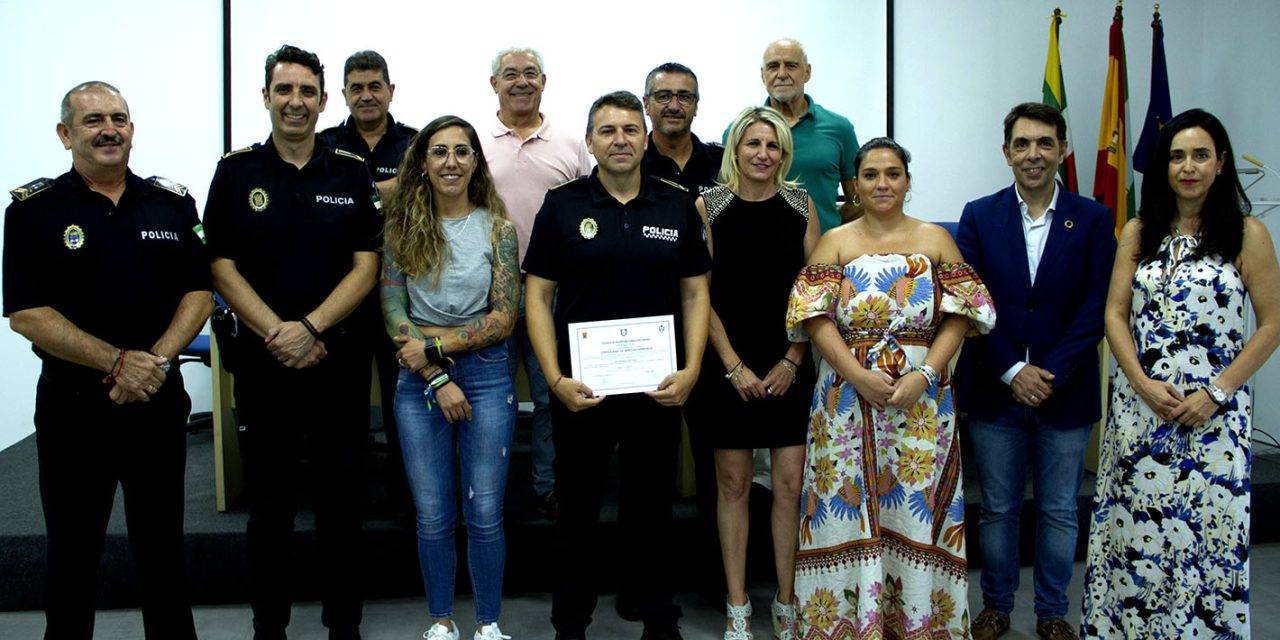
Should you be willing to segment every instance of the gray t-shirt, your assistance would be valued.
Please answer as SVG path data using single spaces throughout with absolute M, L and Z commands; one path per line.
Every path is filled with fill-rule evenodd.
M 461 326 L 485 315 L 490 311 L 489 297 L 494 253 L 492 242 L 493 217 L 485 208 L 478 208 L 464 218 L 440 218 L 444 234 L 448 242 L 450 254 L 437 284 L 433 287 L 431 276 L 409 277 L 406 283 L 409 299 L 409 318 L 415 325 L 434 326 Z

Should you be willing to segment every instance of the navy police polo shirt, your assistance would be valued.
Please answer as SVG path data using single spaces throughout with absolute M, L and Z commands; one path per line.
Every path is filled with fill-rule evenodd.
M 523 264 L 524 271 L 557 283 L 555 318 L 559 356 L 563 367 L 569 360 L 568 323 L 641 317 L 672 314 L 676 319 L 677 344 L 683 359 L 680 279 L 705 274 L 711 265 L 700 217 L 694 205 L 695 196 L 683 188 L 644 175 L 638 196 L 624 205 L 608 193 L 597 177 L 598 167 L 590 174 L 550 190 L 535 219 L 530 242 Z

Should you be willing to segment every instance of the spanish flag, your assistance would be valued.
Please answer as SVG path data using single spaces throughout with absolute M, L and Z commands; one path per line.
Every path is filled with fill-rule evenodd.
M 1059 167 L 1059 178 L 1069 192 L 1078 193 L 1078 181 L 1075 163 L 1074 145 L 1071 140 L 1071 130 L 1067 107 L 1067 99 L 1059 52 L 1058 40 L 1059 28 L 1064 15 L 1059 9 L 1055 9 L 1051 21 L 1049 36 L 1049 46 L 1043 85 L 1043 103 L 1053 106 L 1059 110 L 1068 123 L 1065 158 Z
M 1108 70 L 1102 109 L 1094 187 L 1094 197 L 1112 210 L 1115 217 L 1115 231 L 1117 238 L 1126 221 L 1133 217 L 1135 211 L 1132 168 L 1129 163 L 1127 120 L 1128 100 L 1126 59 L 1122 28 L 1123 20 L 1121 7 L 1117 6 L 1110 31 Z

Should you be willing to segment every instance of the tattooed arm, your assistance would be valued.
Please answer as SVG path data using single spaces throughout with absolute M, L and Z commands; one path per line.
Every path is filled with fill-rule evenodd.
M 520 293 L 520 274 L 518 261 L 517 236 L 514 226 L 509 220 L 494 218 L 492 239 L 494 247 L 489 301 L 491 310 L 488 314 L 469 323 L 450 334 L 442 336 L 443 348 L 446 353 L 465 351 L 492 345 L 510 336 L 517 318 Z
M 384 326 L 389 336 L 393 338 L 404 335 L 422 340 L 424 335 L 408 318 L 409 297 L 406 285 L 406 277 L 395 263 L 395 255 L 392 247 L 388 242 L 383 249 L 380 295 Z

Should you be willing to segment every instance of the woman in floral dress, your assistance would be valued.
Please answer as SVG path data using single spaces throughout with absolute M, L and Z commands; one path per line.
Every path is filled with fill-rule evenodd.
M 1085 580 L 1082 637 L 1237 638 L 1249 637 L 1249 497 L 1251 400 L 1246 382 L 1280 343 L 1280 269 L 1266 226 L 1248 215 L 1249 204 L 1239 183 L 1228 135 L 1216 117 L 1197 109 L 1180 114 L 1164 126 L 1148 166 L 1168 171 L 1164 180 L 1155 172 L 1143 184 L 1141 213 L 1122 230 L 1105 313 L 1106 337 L 1119 365 L 1112 384 L 1111 410 L 1103 440 Z M 1245 341 L 1244 296 L 1250 295 L 1259 328 Z
M 787 322 L 797 340 L 807 333 L 821 358 L 811 411 L 802 492 L 802 515 L 796 579 L 799 636 L 808 639 L 968 637 L 967 567 L 965 557 L 960 458 L 948 364 L 968 330 L 988 332 L 995 322 L 994 308 L 980 279 L 963 260 L 950 235 L 941 227 L 906 216 L 902 208 L 910 186 L 909 153 L 889 138 L 876 138 L 862 147 L 856 159 L 856 199 L 864 209 L 864 217 L 825 233 L 796 283 Z

